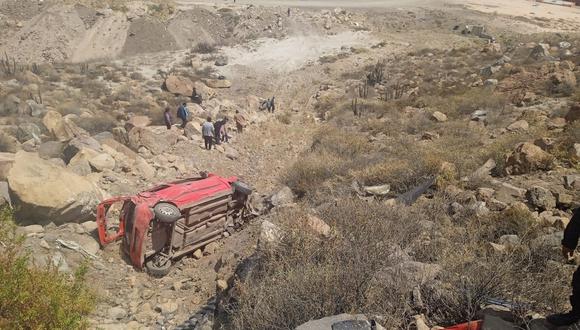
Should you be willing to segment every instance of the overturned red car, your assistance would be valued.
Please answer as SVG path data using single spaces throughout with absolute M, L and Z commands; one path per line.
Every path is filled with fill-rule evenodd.
M 122 237 L 122 247 L 134 266 L 140 269 L 144 267 L 154 276 L 163 276 L 168 273 L 173 260 L 192 252 L 222 237 L 226 232 L 230 232 L 241 225 L 248 216 L 252 214 L 248 200 L 253 190 L 235 177 L 225 178 L 211 174 L 204 174 L 199 177 L 195 177 L 164 184 L 130 197 L 118 197 L 106 200 L 97 206 L 97 220 L 100 243 L 104 246 Z

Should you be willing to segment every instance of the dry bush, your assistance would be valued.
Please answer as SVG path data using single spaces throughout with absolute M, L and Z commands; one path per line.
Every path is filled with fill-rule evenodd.
M 291 210 L 280 214 L 279 220 L 288 224 L 288 232 L 280 245 L 266 250 L 258 261 L 257 266 L 245 283 L 240 283 L 238 299 L 228 306 L 227 328 L 238 329 L 291 329 L 306 321 L 340 313 L 364 313 L 384 316 L 383 325 L 389 329 L 399 328 L 406 323 L 405 316 L 408 311 L 406 286 L 399 285 L 396 275 L 393 281 L 382 281 L 378 279 L 385 269 L 395 263 L 394 253 L 409 246 L 417 235 L 417 218 L 424 215 L 389 210 L 377 203 L 367 203 L 351 199 L 344 199 L 334 207 L 323 210 L 324 218 L 336 230 L 336 235 L 328 240 L 320 240 L 295 224 L 305 215 L 300 211 Z
M 217 48 L 215 44 L 214 43 L 203 41 L 205 42 L 200 42 L 193 48 L 193 52 L 195 53 L 204 54 L 208 54 L 216 52 Z
M 292 121 L 292 117 L 290 112 L 283 112 L 276 115 L 276 119 L 282 123 L 288 125 L 290 125 Z
M 75 123 L 81 128 L 85 130 L 91 134 L 91 135 L 96 134 L 107 131 L 111 131 L 113 127 L 117 125 L 115 119 L 108 115 L 100 115 L 95 117 L 85 118 L 79 118 L 75 120 Z

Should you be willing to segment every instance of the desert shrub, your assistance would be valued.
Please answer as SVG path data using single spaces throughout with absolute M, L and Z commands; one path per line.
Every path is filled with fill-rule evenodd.
M 306 155 L 298 162 L 291 165 L 283 175 L 283 181 L 299 195 L 304 195 L 309 192 L 313 191 L 315 187 L 319 187 L 322 183 L 343 171 L 341 169 L 344 165 L 345 161 L 327 153 L 319 153 L 315 155 Z
M 393 266 L 396 252 L 409 246 L 416 236 L 418 215 L 408 212 L 400 212 L 387 209 L 378 203 L 367 203 L 349 198 L 340 201 L 336 206 L 324 210 L 324 218 L 336 231 L 336 235 L 328 240 L 320 240 L 296 224 L 304 215 L 301 211 L 291 210 L 280 214 L 279 221 L 288 224 L 288 232 L 281 244 L 267 249 L 257 261 L 257 266 L 245 283 L 239 285 L 240 296 L 228 306 L 227 328 L 238 329 L 291 329 L 308 320 L 348 312 L 364 313 L 384 316 L 384 326 L 389 329 L 399 329 L 405 322 L 404 316 L 409 307 L 405 303 L 408 288 L 395 275 L 392 282 L 380 280 L 381 273 Z
M 139 72 L 133 72 L 130 74 L 130 78 L 134 80 L 138 80 L 141 81 L 145 80 L 145 77 Z
M 74 121 L 77 125 L 91 134 L 96 134 L 107 131 L 111 131 L 114 126 L 115 128 L 116 124 L 115 119 L 110 116 L 106 115 L 102 115 L 93 117 L 85 118 L 79 118 Z
M 216 45 L 213 43 L 205 41 L 195 44 L 197 45 L 193 48 L 193 52 L 196 53 L 203 54 L 207 54 L 214 53 L 217 49 Z
M 93 310 L 95 302 L 95 296 L 92 291 L 88 289 L 85 280 L 87 266 L 82 266 L 77 270 L 72 278 L 65 274 L 58 272 L 57 267 L 50 265 L 44 268 L 29 266 L 29 253 L 23 248 L 23 238 L 16 235 L 11 210 L 7 207 L 2 207 L 0 211 L 0 279 L 0 328 L 13 329 L 83 329 L 88 327 L 87 315 Z
M 573 95 L 575 91 L 575 86 L 570 83 L 566 81 L 562 82 L 558 82 L 550 79 L 545 83 L 545 88 L 548 94 L 548 95 L 558 97 L 568 97 Z
M 292 121 L 291 114 L 290 112 L 284 112 L 276 115 L 277 120 L 284 124 L 288 125 L 291 124 Z

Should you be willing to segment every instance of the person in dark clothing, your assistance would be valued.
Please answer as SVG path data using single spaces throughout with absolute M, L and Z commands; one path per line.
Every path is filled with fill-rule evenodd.
M 288 17 L 292 16 L 291 15 L 291 10 L 292 9 L 288 8 L 287 13 Z
M 201 94 L 198 94 L 196 89 L 194 86 L 191 97 L 192 102 L 197 104 L 201 105 L 203 101 L 202 96 Z
M 172 117 L 170 113 L 170 108 L 168 107 L 166 107 L 164 114 L 164 121 L 166 126 L 168 130 L 170 130 L 172 125 Z
M 228 120 L 227 117 L 224 117 L 222 121 L 222 123 L 220 129 L 221 142 L 229 143 L 229 137 L 227 133 L 227 124 Z
M 182 123 L 181 128 L 185 128 L 186 125 L 188 120 L 189 112 L 187 108 L 187 104 L 184 102 L 178 109 L 177 113 L 177 117 L 181 119 L 182 121 Z
M 217 120 L 214 125 L 215 144 L 220 145 L 222 141 L 222 127 L 224 124 L 224 119 L 220 120 Z
M 275 98 L 274 96 L 269 100 L 268 107 L 268 111 L 272 113 L 275 111 Z
M 555 326 L 564 326 L 571 325 L 579 321 L 580 321 L 580 266 L 574 273 L 572 279 L 572 294 L 569 299 L 572 307 L 571 311 L 564 313 L 551 315 L 546 318 L 548 322 Z M 572 218 L 566 227 L 564 233 L 564 237 L 562 241 L 562 254 L 567 261 L 571 259 L 577 246 L 580 235 L 580 208 L 577 208 L 574 212 Z

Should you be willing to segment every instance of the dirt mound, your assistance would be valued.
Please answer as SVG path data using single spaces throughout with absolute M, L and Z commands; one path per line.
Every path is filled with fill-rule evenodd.
M 129 23 L 123 13 L 112 13 L 102 18 L 94 19 L 95 16 L 86 15 L 84 20 L 85 24 L 91 24 L 90 29 L 86 31 L 79 40 L 75 41 L 75 48 L 70 59 L 73 62 L 81 62 L 96 59 L 117 57 L 121 52 L 127 38 L 129 27 Z M 102 31 L 108 31 L 105 33 Z
M 169 23 L 167 29 L 172 34 L 180 48 L 186 48 L 194 46 L 200 42 L 206 42 L 218 44 L 228 37 L 227 25 L 215 14 L 205 9 L 200 8 L 196 8 L 179 14 Z
M 83 22 L 74 8 L 67 6 L 55 6 L 43 12 L 27 22 L 19 31 L 10 37 L 1 50 L 16 58 L 16 60 L 29 62 L 41 60 L 48 62 L 52 62 L 63 61 L 69 57 L 74 40 L 81 37 L 85 29 Z
M 179 49 L 177 42 L 175 39 L 162 23 L 156 20 L 147 18 L 140 18 L 133 21 L 129 26 L 128 37 L 121 52 L 121 56 L 130 56 L 143 53 L 159 52 Z

